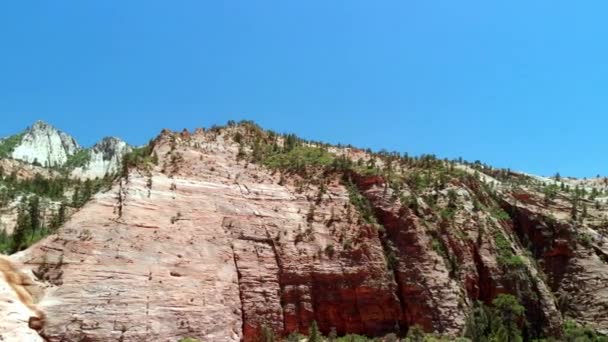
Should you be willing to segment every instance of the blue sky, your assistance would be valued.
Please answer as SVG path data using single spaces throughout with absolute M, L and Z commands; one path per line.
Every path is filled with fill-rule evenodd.
M 335 143 L 351 143 L 359 146 L 463 158 L 535 173 L 589 176 L 608 174 L 606 133 L 608 129 L 608 25 L 605 21 L 608 3 L 600 1 L 571 2 L 553 0 L 473 1 L 461 0 L 396 1 L 322 0 L 292 1 L 134 1 L 31 1 L 25 0 L 0 3 L 0 136 L 17 132 L 37 119 L 43 119 L 76 136 L 86 146 L 106 135 L 120 136 L 134 144 L 144 143 L 164 128 L 179 129 L 222 124 L 229 120 L 251 119 L 268 128 Z

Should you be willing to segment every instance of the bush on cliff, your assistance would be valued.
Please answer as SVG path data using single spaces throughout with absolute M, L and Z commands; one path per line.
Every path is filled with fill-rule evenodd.
M 488 307 L 481 303 L 476 304 L 469 316 L 465 328 L 465 336 L 475 341 L 485 342 L 486 341 L 502 341 L 511 342 L 522 341 L 522 335 L 520 327 L 525 309 L 513 295 L 501 294 L 492 303 L 494 307 Z

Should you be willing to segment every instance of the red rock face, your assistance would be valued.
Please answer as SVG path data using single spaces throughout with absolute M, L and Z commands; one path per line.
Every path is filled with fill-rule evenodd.
M 376 210 L 376 215 L 386 231 L 383 235 L 384 242 L 386 247 L 392 249 L 395 254 L 394 276 L 398 286 L 398 294 L 402 308 L 401 324 L 404 329 L 414 325 L 419 325 L 427 331 L 436 331 L 449 334 L 454 334 L 462 330 L 465 320 L 465 309 L 458 303 L 461 298 L 458 287 L 450 276 L 448 271 L 441 257 L 430 247 L 431 243 L 430 239 L 418 218 L 409 209 L 401 207 L 397 202 L 392 204 L 387 200 L 390 196 L 384 193 L 383 181 L 379 177 L 369 178 L 364 177 L 355 179 L 362 192 L 369 200 Z
M 316 229 L 323 231 L 328 227 L 302 221 L 294 227 L 295 233 L 284 229 L 295 224 L 289 221 L 278 221 L 268 218 L 253 220 L 232 219 L 226 223 L 236 240 L 233 244 L 243 307 L 245 340 L 255 340 L 264 326 L 271 328 L 277 332 L 307 332 L 312 321 L 317 321 L 320 329 L 327 333 L 333 328 L 339 333 L 356 333 L 372 335 L 382 335 L 394 330 L 400 316 L 400 306 L 394 290 L 396 286 L 386 270 L 384 258 L 378 237 L 363 226 L 344 226 L 337 222 L 335 229 L 353 229 L 346 232 L 344 239 L 352 239 L 354 248 L 346 250 L 329 235 L 319 236 L 318 240 L 331 238 L 324 246 L 333 246 L 333 253 L 317 246 Z M 306 232 L 311 227 L 312 231 L 308 236 Z
M 608 264 L 601 256 L 604 251 L 603 247 L 592 243 L 586 246 L 577 241 L 577 235 L 586 235 L 586 228 L 563 222 L 556 222 L 554 218 L 547 216 L 536 207 L 504 202 L 504 206 L 512 213 L 514 228 L 522 240 L 531 241 L 530 245 L 533 253 L 537 256 L 540 265 L 548 279 L 547 283 L 558 298 L 561 311 L 587 325 L 594 327 L 601 331 L 608 331 L 608 316 L 604 313 L 608 305 Z
M 469 218 L 457 216 L 449 221 L 434 218 L 424 215 L 420 217 L 410 209 L 402 206 L 398 200 L 391 199 L 391 190 L 386 188 L 380 179 L 354 176 L 361 191 L 375 209 L 377 218 L 387 231 L 383 236 L 385 245 L 394 246 L 396 257 L 395 277 L 398 284 L 403 313 L 402 322 L 403 326 L 421 325 L 426 331 L 434 331 L 454 335 L 463 330 L 467 312 L 473 302 L 478 300 L 490 304 L 497 295 L 503 293 L 519 293 L 527 280 L 513 280 L 497 262 L 497 252 L 492 232 L 481 234 L 479 229 L 480 222 L 487 221 L 486 217 Z M 554 305 L 549 289 L 540 282 L 521 293 L 520 298 L 527 307 L 527 317 L 537 332 L 559 337 L 561 329 L 561 316 Z M 495 228 L 508 236 L 513 228 L 505 223 L 497 223 Z M 530 263 L 526 263 L 524 273 L 536 278 L 536 271 Z M 461 196 L 465 197 L 474 192 L 461 185 Z M 516 254 L 524 253 L 516 250 Z

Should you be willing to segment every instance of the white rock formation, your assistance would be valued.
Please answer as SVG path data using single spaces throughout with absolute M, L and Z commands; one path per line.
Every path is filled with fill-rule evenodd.
M 76 178 L 89 179 L 104 177 L 106 174 L 110 174 L 118 172 L 121 165 L 122 159 L 125 154 L 130 152 L 132 149 L 127 143 L 120 139 L 113 137 L 105 137 L 90 150 L 90 159 L 84 166 L 75 168 L 72 172 L 72 176 Z
M 25 161 L 29 163 L 37 162 L 44 166 L 50 167 L 63 165 L 71 155 L 75 154 L 80 148 L 75 139 L 69 135 L 42 121 L 37 121 L 33 126 L 25 131 L 21 141 L 15 148 L 11 156 L 12 158 Z

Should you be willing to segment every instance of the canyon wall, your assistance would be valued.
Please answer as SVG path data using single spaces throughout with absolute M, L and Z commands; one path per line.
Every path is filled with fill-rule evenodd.
M 605 250 L 596 243 L 585 249 L 577 245 L 576 238 L 565 233 L 545 234 L 560 229 L 552 226 L 506 191 L 499 193 L 504 199 L 499 204 L 472 174 L 464 174 L 459 181 L 451 181 L 440 191 L 422 195 L 412 188 L 393 189 L 389 181 L 379 176 L 366 176 L 356 172 L 321 174 L 311 183 L 296 175 L 289 176 L 243 159 L 241 148 L 234 140 L 234 128 L 217 131 L 164 132 L 154 141 L 152 153 L 158 161 L 130 169 L 128 176 L 117 179 L 111 190 L 98 194 L 55 233 L 25 251 L 11 256 L 12 262 L 26 272 L 33 274 L 45 292 L 37 307 L 46 314 L 46 322 L 39 335 L 50 341 L 175 341 L 188 336 L 211 341 L 255 341 L 265 328 L 283 336 L 293 332 L 306 333 L 314 320 L 322 331 L 380 336 L 392 333 L 405 334 L 412 325 L 448 336 L 462 336 L 469 310 L 479 301 L 488 304 L 500 293 L 513 293 L 524 303 L 530 336 L 560 336 L 563 323 L 562 309 L 552 294 L 563 292 L 580 319 L 604 330 L 608 325 L 602 306 L 607 297 Z M 366 217 L 353 201 L 355 195 L 372 212 Z M 509 217 L 493 214 L 493 205 L 501 205 Z M 518 261 L 505 264 L 505 253 Z M 530 254 L 520 241 L 530 241 Z M 572 228 L 563 222 L 563 231 Z M 589 303 L 600 306 L 586 309 Z

